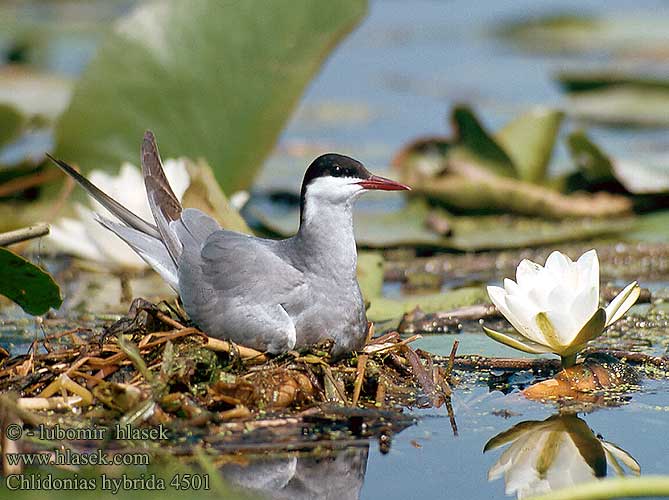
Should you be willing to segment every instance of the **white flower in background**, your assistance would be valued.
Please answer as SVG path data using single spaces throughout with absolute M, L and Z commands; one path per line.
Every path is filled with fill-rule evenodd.
M 635 475 L 640 475 L 640 467 L 637 461 L 627 452 L 616 445 L 596 437 L 585 421 L 574 415 L 555 415 L 543 421 L 528 421 L 520 423 L 508 430 L 490 439 L 484 448 L 485 452 L 510 444 L 488 472 L 488 480 L 492 481 L 504 476 L 506 495 L 516 494 L 519 499 L 542 494 L 607 476 L 607 464 L 618 475 L 622 476 L 626 473 L 624 466 Z
M 519 264 L 516 273 L 516 281 L 504 279 L 504 287 L 491 286 L 487 288 L 490 299 L 516 330 L 518 335 L 507 335 L 484 327 L 486 334 L 495 340 L 521 351 L 537 354 L 551 352 L 561 356 L 563 366 L 570 366 L 575 362 L 576 354 L 585 347 L 586 343 L 600 335 L 605 329 L 623 316 L 639 297 L 640 289 L 636 281 L 629 284 L 605 309 L 599 307 L 599 261 L 595 250 L 589 250 L 575 262 L 556 250 L 550 254 L 544 267 L 525 259 Z
M 90 196 L 91 209 L 76 203 L 77 219 L 63 218 L 51 227 L 50 238 L 60 250 L 82 258 L 95 261 L 115 269 L 143 269 L 149 267 L 128 245 L 110 231 L 101 226 L 94 218 L 94 213 L 98 213 L 115 221 L 117 219 Z M 96 169 L 90 173 L 89 180 L 103 191 L 140 217 L 148 221 L 153 221 L 141 172 L 138 168 L 129 163 L 124 163 L 116 176 Z M 177 198 L 181 200 L 190 183 L 190 179 L 184 160 L 166 159 L 163 166 L 168 180 Z

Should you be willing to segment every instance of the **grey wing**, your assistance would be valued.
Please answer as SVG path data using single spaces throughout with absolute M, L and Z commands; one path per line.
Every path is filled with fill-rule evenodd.
M 224 230 L 210 234 L 198 255 L 189 250 L 183 253 L 179 268 L 180 289 L 185 308 L 196 323 L 210 335 L 230 339 L 243 345 L 273 352 L 280 352 L 294 348 L 296 340 L 295 324 L 282 305 L 290 302 L 305 286 L 304 274 L 274 252 L 275 242 Z

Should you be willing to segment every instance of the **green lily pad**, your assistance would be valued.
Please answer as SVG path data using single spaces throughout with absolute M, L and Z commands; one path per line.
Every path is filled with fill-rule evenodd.
M 669 239 L 669 209 L 661 211 L 645 214 L 638 217 L 633 227 L 623 235 L 627 241 L 640 242 L 666 243 Z
M 498 35 L 532 52 L 539 51 L 553 53 L 608 53 L 613 54 L 633 52 L 637 56 L 646 52 L 651 54 L 664 50 L 669 42 L 669 34 L 666 29 L 667 16 L 651 15 L 627 14 L 620 16 L 599 17 L 586 14 L 581 10 L 556 13 L 535 17 L 525 18 L 501 24 L 496 30 Z
M 622 85 L 569 94 L 567 109 L 572 116 L 589 122 L 620 127 L 669 127 L 669 90 L 640 88 Z
M 412 296 L 401 299 L 394 299 L 379 297 L 372 299 L 370 307 L 367 311 L 367 317 L 369 321 L 387 321 L 396 325 L 405 313 L 412 311 L 417 307 L 427 313 L 446 311 L 470 305 L 488 303 L 489 299 L 484 287 L 466 287 L 439 293 Z
M 620 71 L 615 69 L 597 69 L 595 70 L 584 69 L 580 70 L 569 70 L 558 72 L 554 78 L 566 92 L 576 92 L 622 86 L 633 87 L 641 89 L 659 89 L 669 91 L 669 74 L 663 73 L 651 74 Z
M 381 296 L 384 279 L 384 259 L 382 254 L 378 252 L 368 252 L 363 251 L 358 253 L 357 277 L 363 297 L 367 302 Z
M 23 123 L 23 118 L 21 114 L 12 107 L 0 103 L 0 147 L 14 140 L 20 133 Z
M 415 200 L 400 210 L 382 213 L 354 210 L 354 230 L 358 246 L 370 248 L 383 248 L 407 246 L 439 248 L 466 251 L 521 248 L 553 244 L 568 241 L 588 240 L 596 237 L 621 234 L 634 226 L 634 218 L 604 219 L 573 219 L 561 221 L 548 221 L 535 218 L 508 216 L 453 216 L 440 209 L 431 209 L 424 203 Z M 279 236 L 287 237 L 296 233 L 299 223 L 299 210 L 274 210 L 264 207 L 250 207 L 251 214 L 267 229 Z M 431 212 L 447 220 L 452 232 L 449 236 L 442 236 L 429 229 L 426 219 Z
M 496 211 L 555 219 L 582 217 L 616 217 L 631 212 L 632 202 L 625 197 L 607 193 L 595 193 L 563 194 L 554 188 L 562 183 L 562 179 L 546 179 L 545 175 L 563 116 L 560 111 L 552 109 L 537 109 L 520 116 L 499 132 L 497 139 L 488 134 L 470 110 L 461 106 L 452 111 L 457 136 L 453 139 L 442 137 L 430 137 L 412 142 L 397 154 L 393 163 L 400 170 L 402 181 L 412 187 L 412 196 L 424 196 L 454 210 L 468 212 L 485 212 Z M 534 180 L 529 182 L 522 178 Z
M 45 313 L 51 308 L 57 309 L 62 303 L 59 287 L 50 275 L 25 259 L 4 248 L 0 248 L 0 293 L 15 302 L 26 312 L 33 315 L 40 315 Z
M 516 172 L 513 162 L 507 153 L 484 128 L 477 117 L 469 107 L 461 105 L 456 107 L 452 110 L 451 119 L 455 134 L 454 142 L 457 146 L 450 151 L 450 155 L 455 155 L 468 161 L 472 161 L 492 172 L 505 177 L 516 177 Z
M 496 135 L 496 139 L 512 159 L 519 179 L 525 181 L 538 184 L 544 182 L 564 115 L 562 111 L 556 109 L 537 107 L 522 114 L 503 127 Z
M 614 181 L 624 188 L 627 192 L 638 195 L 648 195 L 664 193 L 669 193 L 669 156 L 646 154 L 628 159 L 610 157 L 582 131 L 577 131 L 567 136 L 567 145 L 575 164 L 586 183 L 599 184 Z
M 287 3 L 252 0 L 240 2 L 165 0 L 141 5 L 120 21 L 104 42 L 77 85 L 69 107 L 59 121 L 56 131 L 56 156 L 76 162 L 84 169 L 100 168 L 115 171 L 123 161 L 136 161 L 142 134 L 146 128 L 155 131 L 163 157 L 205 158 L 214 170 L 217 179 L 226 193 L 248 188 L 286 122 L 306 85 L 339 39 L 349 32 L 365 14 L 365 0 L 337 0 L 326 2 L 299 0 Z

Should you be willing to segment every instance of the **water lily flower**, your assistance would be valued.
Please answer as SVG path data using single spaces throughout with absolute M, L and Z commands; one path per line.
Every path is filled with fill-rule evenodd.
M 487 288 L 490 299 L 516 330 L 516 334 L 508 335 L 484 327 L 486 334 L 498 342 L 522 351 L 535 354 L 551 352 L 561 356 L 563 368 L 575 364 L 577 354 L 588 342 L 601 334 L 605 329 L 623 316 L 639 297 L 640 289 L 636 281 L 629 284 L 605 308 L 599 307 L 599 264 L 596 250 L 589 250 L 575 262 L 557 250 L 550 254 L 544 267 L 526 259 L 519 264 L 516 273 L 516 281 L 504 279 L 504 287 L 491 286 Z
M 114 216 L 93 199 L 89 197 L 91 209 L 79 204 L 74 205 L 78 218 L 62 218 L 52 226 L 49 238 L 59 250 L 86 259 L 100 263 L 112 269 L 145 269 L 149 266 L 128 246 L 111 232 L 102 227 L 94 218 L 94 213 L 99 213 L 105 217 L 115 220 Z M 102 190 L 130 210 L 145 220 L 152 220 L 141 172 L 137 167 L 129 163 L 124 163 L 116 176 L 106 172 L 95 170 L 90 173 L 89 179 Z M 190 183 L 190 178 L 184 160 L 167 159 L 164 163 L 165 174 L 177 198 L 181 200 Z
M 488 471 L 488 481 L 494 481 L 503 475 L 505 483 L 505 494 L 510 495 L 516 494 L 519 499 L 542 494 L 607 476 L 607 465 L 618 475 L 624 476 L 628 471 L 635 475 L 640 475 L 640 467 L 637 461 L 627 452 L 618 446 L 597 437 L 589 427 L 585 421 L 575 415 L 554 415 L 543 421 L 528 421 L 522 422 L 490 439 L 484 448 L 484 453 L 509 444 L 509 446 Z

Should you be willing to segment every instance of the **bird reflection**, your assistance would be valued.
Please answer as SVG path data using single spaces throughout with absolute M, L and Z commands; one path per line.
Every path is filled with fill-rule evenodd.
M 640 474 L 640 466 L 632 456 L 623 449 L 596 436 L 585 421 L 575 415 L 561 415 L 557 414 L 543 421 L 528 421 L 522 422 L 490 439 L 484 447 L 484 453 L 506 445 L 510 445 L 502 454 L 488 472 L 488 480 L 493 481 L 504 475 L 506 495 L 516 494 L 519 499 L 548 492 L 606 476 L 608 466 L 618 475 L 623 475 L 628 471 L 636 475 Z
M 359 498 L 366 470 L 368 454 L 368 445 L 337 450 L 323 451 L 317 455 L 301 456 L 296 455 L 278 458 L 263 458 L 252 460 L 247 465 L 227 464 L 220 469 L 220 473 L 227 482 L 270 499 L 324 499 L 351 500 Z

